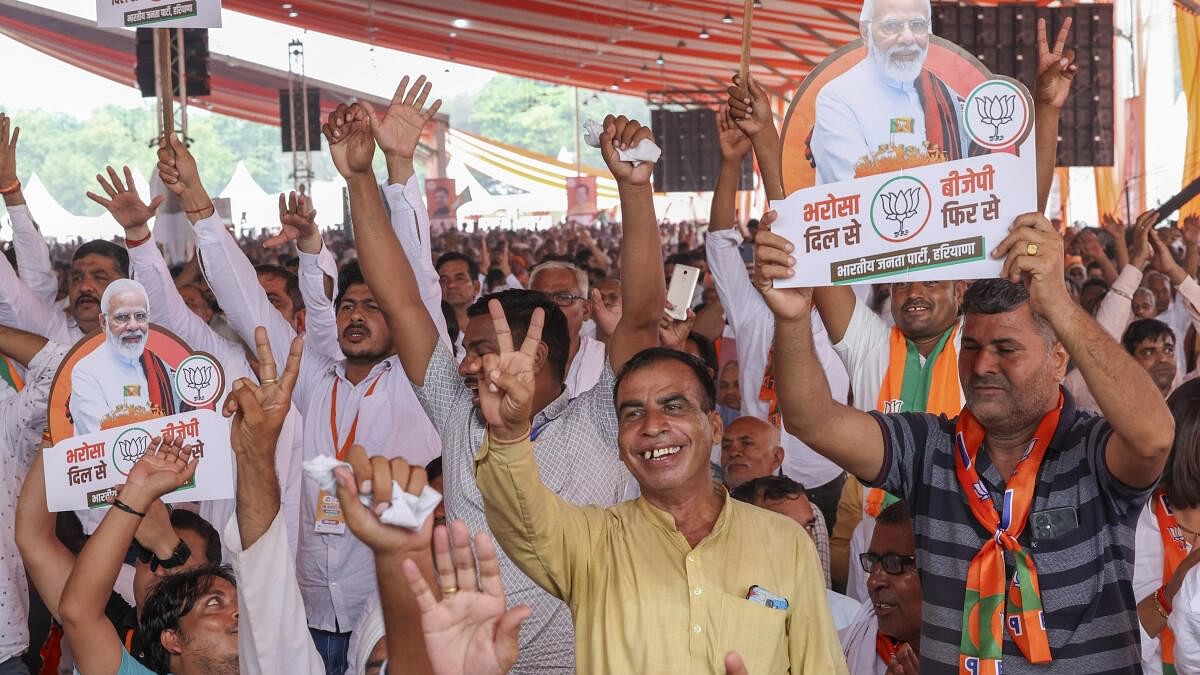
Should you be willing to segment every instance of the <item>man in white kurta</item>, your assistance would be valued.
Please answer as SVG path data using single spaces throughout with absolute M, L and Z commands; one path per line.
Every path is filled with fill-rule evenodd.
M 106 338 L 104 342 L 77 363 L 72 370 L 69 409 L 77 436 L 98 431 L 105 427 L 105 419 L 122 406 L 136 406 L 166 414 L 179 410 L 179 402 L 171 384 L 172 370 L 151 353 L 150 374 L 159 376 L 156 388 L 148 380 L 148 371 L 143 358 L 149 333 L 149 305 L 145 289 L 137 282 L 127 279 L 119 279 L 108 285 L 101 299 L 101 324 Z M 161 380 L 161 375 L 166 377 L 165 389 Z

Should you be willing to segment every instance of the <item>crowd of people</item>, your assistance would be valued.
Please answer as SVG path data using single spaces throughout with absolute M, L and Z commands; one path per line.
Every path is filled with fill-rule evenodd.
M 323 124 L 330 154 L 348 189 L 352 232 L 323 230 L 302 194 L 280 195 L 277 233 L 238 240 L 222 225 L 189 148 L 173 133 L 160 140 L 156 168 L 169 194 L 146 202 L 126 168 L 103 167 L 89 195 L 124 229 L 122 239 L 48 247 L 20 191 L 17 126 L 0 114 L 0 187 L 14 230 L 0 270 L 0 511 L 10 514 L 0 533 L 0 673 L 162 674 L 229 673 L 853 673 L 1200 673 L 1200 381 L 1194 379 L 1200 321 L 1200 220 L 1156 230 L 1154 211 L 1129 224 L 1107 215 L 1099 227 L 1067 228 L 1032 211 L 991 240 L 1000 278 L 813 288 L 775 287 L 804 263 L 768 210 L 758 221 L 734 210 L 740 167 L 752 151 L 769 200 L 784 199 L 781 146 L 766 91 L 735 78 L 717 121 L 722 161 L 708 223 L 661 223 L 653 212 L 652 163 L 623 161 L 620 152 L 653 140 L 649 128 L 622 116 L 604 119 L 600 151 L 620 191 L 620 223 L 487 232 L 433 231 L 412 161 L 423 129 L 438 108 L 427 80 L 404 77 L 387 109 L 341 104 Z M 192 481 L 204 457 L 178 435 L 153 439 L 104 510 L 52 512 L 44 472 L 51 382 L 74 344 L 100 332 L 108 349 L 72 373 L 70 413 L 79 434 L 112 424 L 87 391 L 119 386 L 123 399 L 167 413 L 184 404 L 157 385 L 166 366 L 142 357 L 151 321 L 220 362 L 229 385 L 216 407 L 227 420 L 235 468 L 233 499 L 166 505 L 162 498 Z M 1075 69 L 1063 33 L 1052 47 L 1041 30 L 1036 104 L 1039 208 L 1047 202 L 1059 119 Z M 166 200 L 191 223 L 197 248 L 188 264 L 169 267 L 148 223 Z M 703 274 L 683 321 L 666 298 L 672 267 L 688 264 Z M 372 170 L 377 151 L 386 159 L 386 177 Z

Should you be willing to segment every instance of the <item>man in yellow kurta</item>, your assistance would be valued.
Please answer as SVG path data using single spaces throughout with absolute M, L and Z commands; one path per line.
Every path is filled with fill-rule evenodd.
M 642 496 L 610 508 L 580 507 L 562 500 L 542 483 L 532 454 L 540 429 L 530 429 L 534 363 L 545 358 L 546 348 L 540 341 L 543 310 L 536 310 L 520 350 L 514 351 L 512 335 L 499 305 L 493 301 L 491 310 L 501 352 L 484 356 L 479 403 L 490 429 L 476 459 L 477 479 L 491 530 L 504 551 L 528 576 L 571 608 L 576 634 L 577 669 L 581 674 L 720 673 L 739 665 L 738 653 L 750 674 L 847 672 L 827 603 L 820 562 L 814 544 L 799 525 L 787 518 L 731 499 L 725 489 L 712 481 L 709 471 L 710 449 L 723 433 L 712 380 L 703 364 L 687 354 L 663 348 L 647 349 L 631 359 L 618 378 L 615 393 L 621 458 L 637 480 Z

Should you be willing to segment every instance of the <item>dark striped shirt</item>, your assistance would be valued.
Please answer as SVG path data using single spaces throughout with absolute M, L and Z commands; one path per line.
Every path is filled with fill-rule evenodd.
M 1140 673 L 1139 627 L 1131 585 L 1135 526 L 1139 512 L 1151 492 L 1126 486 L 1108 472 L 1103 453 L 1113 429 L 1103 417 L 1077 411 L 1070 395 L 1066 394 L 1061 420 L 1039 471 L 1032 513 L 1064 507 L 1076 508 L 1079 526 L 1052 539 L 1032 542 L 1029 524 L 1018 539 L 1032 555 L 1037 570 L 1053 663 L 1041 667 L 1028 664 L 1005 630 L 1003 675 L 1058 673 Z M 885 415 L 874 412 L 885 438 L 885 463 L 877 484 L 910 504 L 924 604 L 920 654 L 922 675 L 957 674 L 965 587 L 970 562 L 990 535 L 972 516 L 956 474 L 952 444 L 955 420 L 915 413 Z M 977 453 L 978 472 L 992 494 L 992 504 L 1002 504 L 1004 482 L 986 452 Z M 1013 572 L 1011 556 L 1007 556 L 1009 578 Z

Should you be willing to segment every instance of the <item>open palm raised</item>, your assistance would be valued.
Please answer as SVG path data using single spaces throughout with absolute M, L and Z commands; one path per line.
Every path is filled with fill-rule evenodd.
M 426 81 L 425 75 L 421 75 L 409 90 L 409 76 L 404 76 L 399 84 L 383 117 L 379 117 L 372 109 L 371 114 L 371 127 L 376 141 L 383 152 L 389 154 L 394 153 L 406 159 L 411 159 L 420 140 L 423 127 L 437 112 L 442 104 L 440 99 L 435 100 L 428 109 L 422 110 L 431 90 L 432 83 Z
M 165 197 L 160 195 L 147 204 L 141 198 L 134 183 L 132 173 L 128 166 L 123 167 L 125 181 L 122 181 L 112 166 L 107 166 L 106 170 L 108 178 L 101 174 L 96 174 L 96 179 L 107 196 L 107 199 L 89 191 L 86 196 L 106 209 L 123 229 L 129 234 L 131 230 L 143 227 L 155 214 Z

